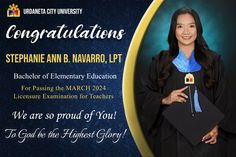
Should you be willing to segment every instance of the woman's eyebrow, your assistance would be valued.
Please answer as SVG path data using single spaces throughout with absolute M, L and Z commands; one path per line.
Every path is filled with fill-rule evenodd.
M 195 24 L 195 22 L 190 22 L 192 23 L 187 23 L 186 25 Z M 177 25 L 185 25 L 184 23 L 177 23 Z

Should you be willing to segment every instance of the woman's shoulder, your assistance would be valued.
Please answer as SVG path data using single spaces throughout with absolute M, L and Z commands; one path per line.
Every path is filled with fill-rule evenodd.
M 216 52 L 212 51 L 209 51 L 209 54 L 211 58 L 212 58 L 214 62 L 217 62 L 221 60 L 221 55 Z
M 167 59 L 169 55 L 169 51 L 167 50 L 163 50 L 161 51 L 156 55 L 152 57 L 152 60 L 159 61 L 161 61 Z
M 213 51 L 211 51 L 210 54 L 212 59 L 211 63 L 211 67 L 215 70 L 212 71 L 216 72 L 216 76 L 220 73 L 221 73 L 224 68 L 224 63 L 222 58 L 221 55 Z

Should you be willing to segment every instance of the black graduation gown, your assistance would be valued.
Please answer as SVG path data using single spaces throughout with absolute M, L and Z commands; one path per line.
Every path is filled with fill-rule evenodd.
M 138 111 L 141 124 L 145 136 L 152 150 L 157 157 L 213 157 L 231 157 L 230 154 L 234 154 L 228 145 L 229 141 L 229 137 L 234 140 L 232 144 L 235 144 L 235 138 L 236 128 L 233 124 L 232 120 L 232 101 L 228 102 L 230 95 L 227 87 L 227 83 L 224 74 L 223 64 L 219 56 L 212 53 L 214 61 L 214 78 L 217 82 L 217 85 L 212 88 L 206 88 L 203 82 L 203 69 L 193 73 L 195 80 L 195 84 L 202 93 L 221 111 L 225 114 L 225 118 L 219 123 L 219 133 L 217 143 L 213 145 L 202 143 L 200 143 L 196 146 L 191 145 L 163 116 L 162 113 L 168 106 L 160 104 L 162 99 L 170 94 L 173 90 L 183 88 L 183 83 L 185 74 L 181 73 L 172 63 L 171 68 L 171 74 L 161 92 L 159 89 L 157 81 L 161 66 L 163 66 L 162 57 L 166 57 L 167 52 L 162 52 L 152 59 L 148 75 L 142 79 L 143 89 L 136 93 L 136 100 L 138 107 Z

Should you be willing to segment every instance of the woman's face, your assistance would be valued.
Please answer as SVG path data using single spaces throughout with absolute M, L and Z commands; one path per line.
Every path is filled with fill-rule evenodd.
M 184 46 L 194 46 L 194 43 L 197 37 L 197 31 L 195 21 L 191 14 L 186 13 L 188 14 L 183 14 L 179 15 L 177 19 L 177 23 L 175 32 L 176 38 L 177 38 L 179 47 Z

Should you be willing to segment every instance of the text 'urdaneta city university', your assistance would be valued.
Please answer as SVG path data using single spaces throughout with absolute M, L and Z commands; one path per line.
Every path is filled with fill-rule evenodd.
M 23 14 L 26 15 L 79 15 L 83 14 L 83 8 L 24 8 L 23 10 Z

